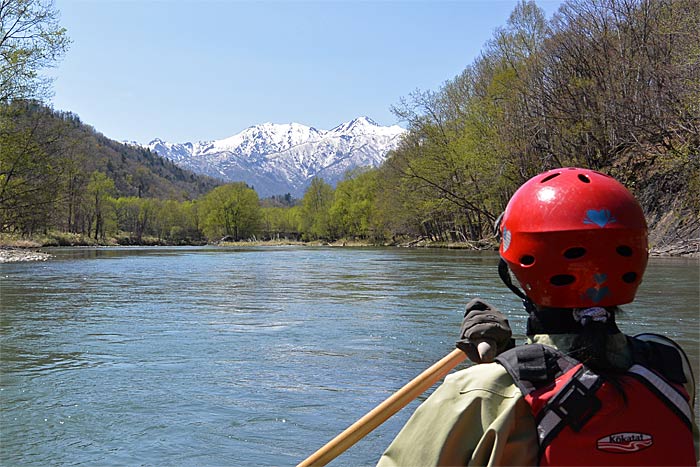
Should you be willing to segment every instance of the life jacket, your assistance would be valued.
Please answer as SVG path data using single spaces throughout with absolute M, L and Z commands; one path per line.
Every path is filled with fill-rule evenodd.
M 496 359 L 507 370 L 523 393 L 525 401 L 529 404 L 537 426 L 539 449 L 539 465 L 580 466 L 604 465 L 609 466 L 697 466 L 692 431 L 693 412 L 689 397 L 683 386 L 686 380 L 681 359 L 686 357 L 673 341 L 668 340 L 672 346 L 646 340 L 641 335 L 634 338 L 628 337 L 634 363 L 628 370 L 612 382 L 597 374 L 578 361 L 551 347 L 539 344 L 532 344 L 516 347 L 499 355 Z M 665 338 L 654 335 L 654 339 Z

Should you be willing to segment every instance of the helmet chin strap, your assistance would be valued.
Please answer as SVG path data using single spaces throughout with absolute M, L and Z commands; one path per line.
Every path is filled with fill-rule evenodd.
M 499 275 L 504 284 L 515 294 L 522 299 L 525 309 L 529 314 L 533 313 L 536 309 L 534 304 L 521 289 L 514 285 L 511 278 L 507 264 L 503 258 L 500 258 L 498 269 Z

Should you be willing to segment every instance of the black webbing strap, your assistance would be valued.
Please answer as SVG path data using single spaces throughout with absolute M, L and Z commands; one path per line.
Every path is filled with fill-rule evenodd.
M 504 259 L 500 257 L 498 268 L 499 276 L 505 285 L 515 294 L 522 299 L 524 307 L 528 313 L 534 312 L 535 308 L 533 303 L 527 296 L 523 291 L 513 284 L 510 274 L 508 266 Z
M 557 377 L 576 365 L 576 361 L 567 357 L 562 353 L 545 345 L 537 344 L 529 344 L 513 348 L 500 354 L 496 359 L 511 375 L 523 394 L 527 394 L 541 387 L 550 383 Z
M 656 371 L 672 382 L 679 384 L 685 384 L 687 380 L 683 370 L 683 366 L 680 352 L 674 347 L 656 342 L 639 339 L 635 337 L 628 337 L 628 341 L 631 346 L 633 359 L 636 363 Z
M 601 377 L 582 366 L 536 416 L 541 457 L 549 443 L 564 427 L 568 426 L 578 432 L 585 424 L 600 408 L 601 404 L 595 393 L 602 383 Z M 502 353 L 495 360 L 503 366 L 513 378 L 515 383 L 525 395 L 554 382 L 556 378 L 570 370 L 580 363 L 555 349 L 541 344 L 527 344 Z

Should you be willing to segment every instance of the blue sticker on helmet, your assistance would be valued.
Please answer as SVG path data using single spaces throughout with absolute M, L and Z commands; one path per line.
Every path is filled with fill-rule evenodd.
M 598 210 L 591 209 L 586 211 L 586 217 L 583 222 L 586 224 L 592 224 L 597 225 L 602 228 L 609 224 L 616 222 L 615 218 L 608 209 L 604 209 Z
M 598 288 L 590 288 L 586 291 L 585 295 L 594 303 L 598 303 L 608 296 L 610 292 L 608 286 Z
M 605 273 L 597 273 L 592 276 L 597 286 L 587 289 L 584 295 L 588 298 L 594 303 L 598 303 L 610 294 L 610 289 L 606 286 L 600 287 L 607 279 L 608 275 Z

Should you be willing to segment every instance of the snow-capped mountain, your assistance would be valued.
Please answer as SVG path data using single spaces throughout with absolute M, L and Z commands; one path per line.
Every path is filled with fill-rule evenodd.
M 379 125 L 367 117 L 360 117 L 329 130 L 322 130 L 296 123 L 284 124 L 266 123 L 250 127 L 235 135 L 224 139 L 205 142 L 169 143 L 156 138 L 146 146 L 163 157 L 170 159 L 183 168 L 229 181 L 243 181 L 252 186 L 261 197 L 290 193 L 296 197 L 301 197 L 313 178 L 317 176 L 334 185 L 343 178 L 346 171 L 357 167 L 378 166 L 384 161 L 389 151 L 396 148 L 405 130 L 397 125 L 387 127 Z

